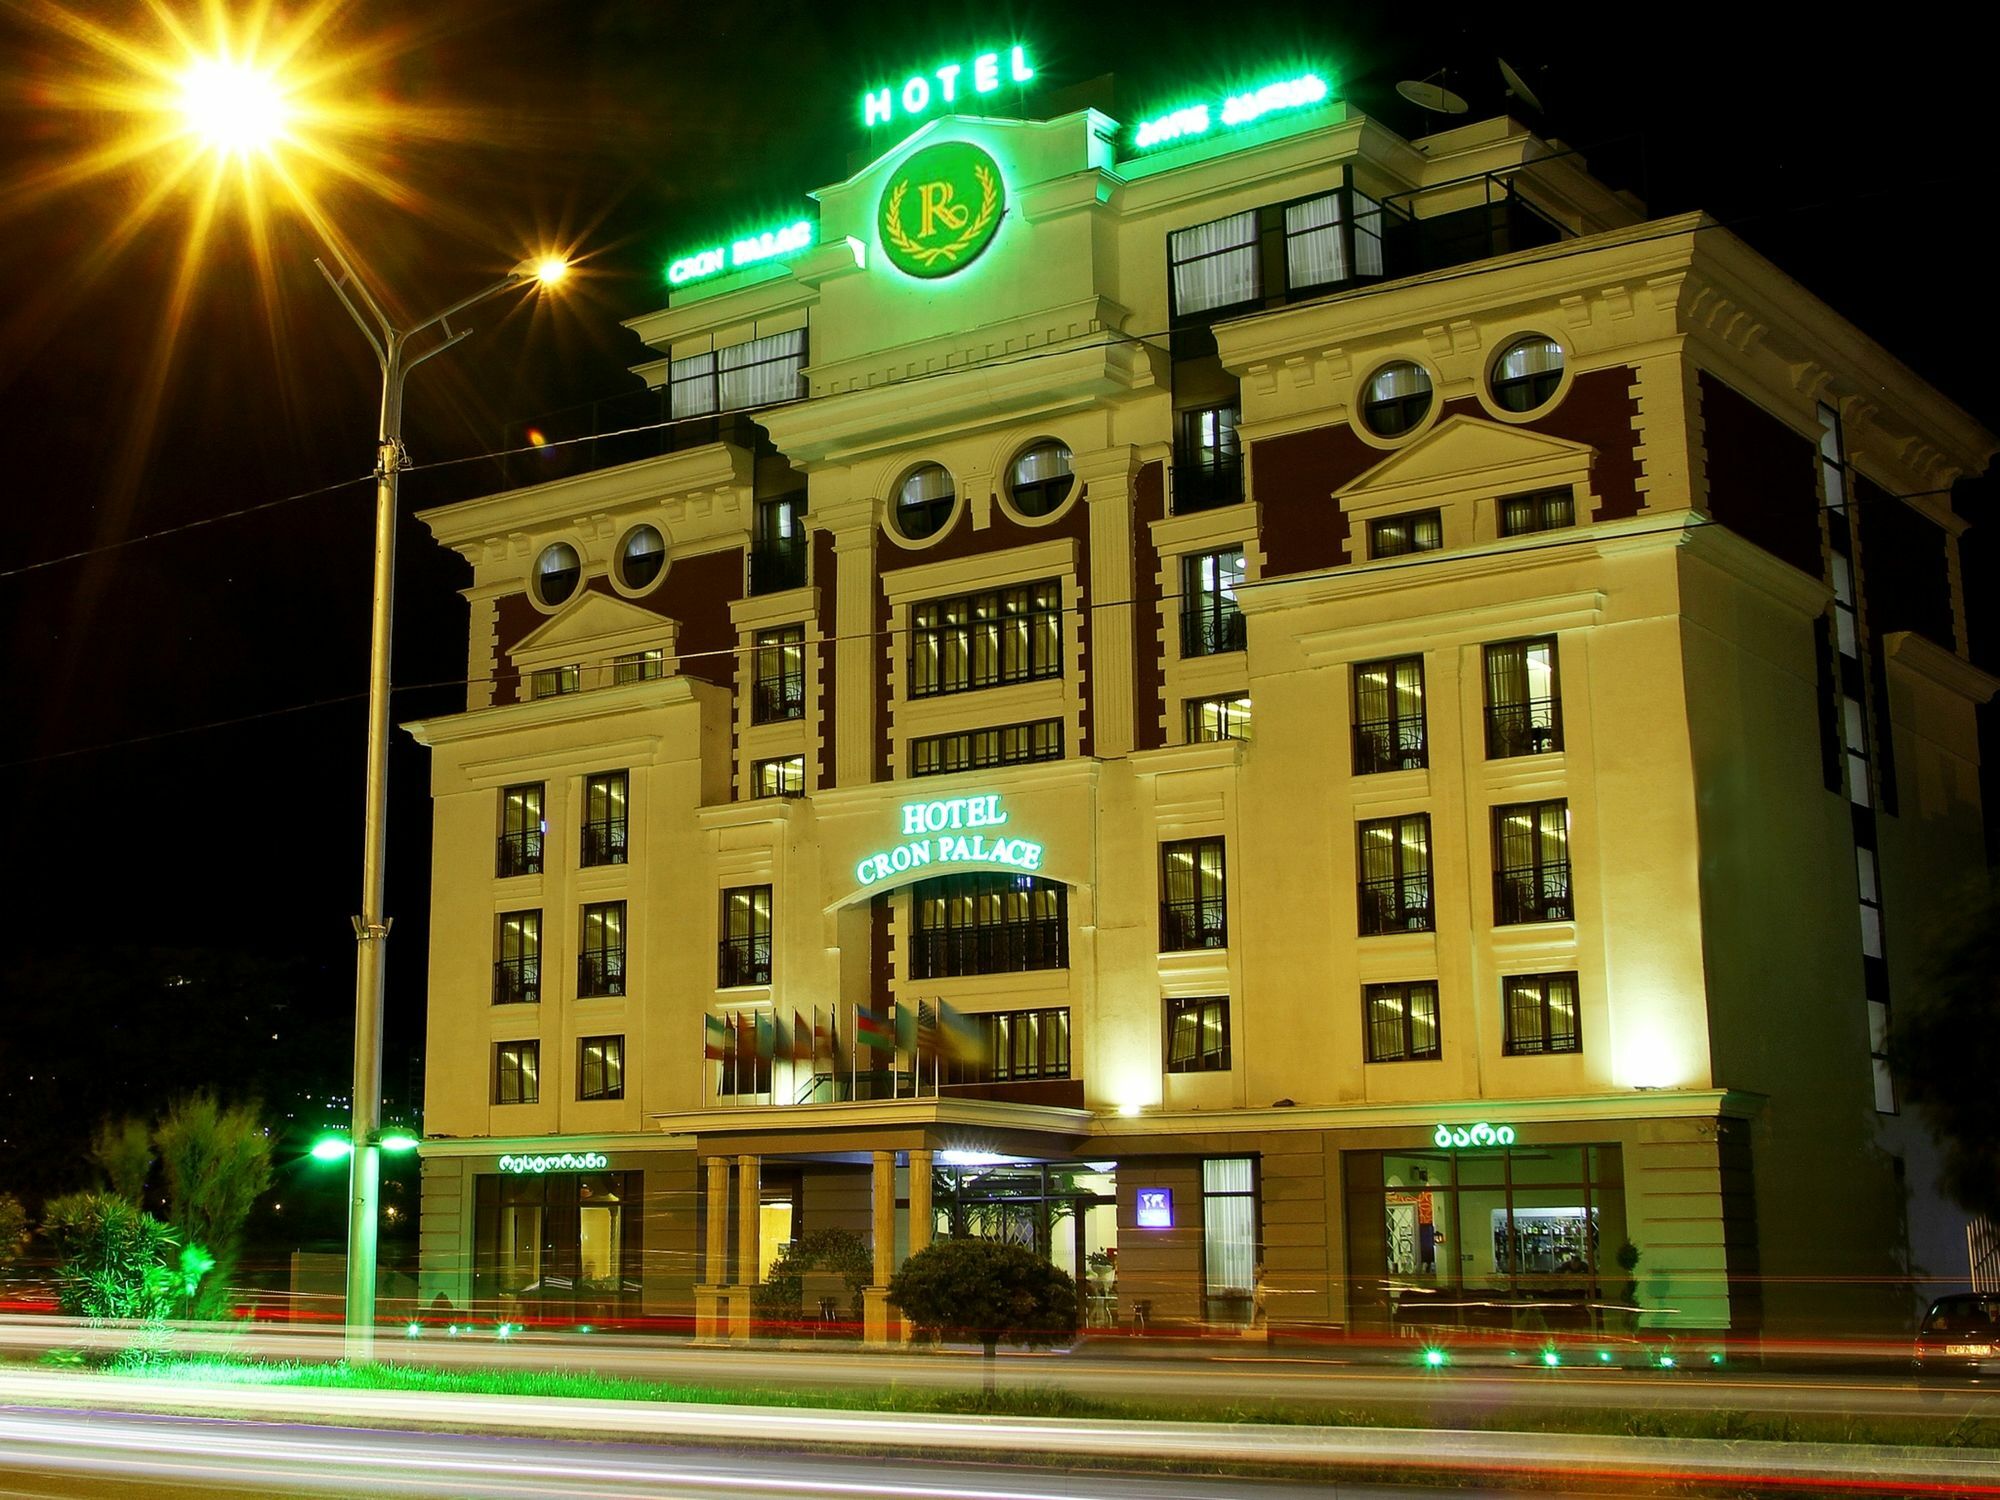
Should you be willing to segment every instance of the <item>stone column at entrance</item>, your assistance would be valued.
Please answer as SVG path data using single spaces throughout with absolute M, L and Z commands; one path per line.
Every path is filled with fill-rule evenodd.
M 752 1330 L 752 1290 L 761 1278 L 760 1237 L 761 1187 L 760 1157 L 754 1155 L 742 1155 L 737 1158 L 738 1228 L 737 1287 L 730 1300 L 729 1333 L 733 1339 L 748 1339 Z
M 872 1155 L 872 1284 L 864 1291 L 864 1342 L 878 1344 L 890 1342 L 895 1333 L 891 1325 L 895 1320 L 887 1299 L 888 1283 L 894 1271 L 895 1171 L 896 1152 L 875 1150 Z
M 909 1172 L 909 1212 L 908 1251 L 913 1256 L 930 1246 L 933 1235 L 933 1152 L 928 1149 L 913 1149 L 908 1152 Z
M 728 1279 L 727 1237 L 730 1208 L 729 1193 L 730 1162 L 726 1156 L 715 1155 L 708 1158 L 704 1202 L 706 1216 L 704 1254 L 701 1270 L 702 1280 L 695 1289 L 696 1314 L 695 1331 L 697 1339 L 714 1339 L 723 1336 L 729 1322 L 726 1293 L 723 1289 Z

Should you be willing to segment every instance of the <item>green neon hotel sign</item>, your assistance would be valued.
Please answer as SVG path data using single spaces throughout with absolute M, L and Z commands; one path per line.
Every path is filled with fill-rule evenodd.
M 954 60 L 930 71 L 913 74 L 899 87 L 886 86 L 862 92 L 861 101 L 863 124 L 868 128 L 919 118 L 937 108 L 953 106 L 966 96 L 974 99 L 997 92 L 1005 81 L 1021 85 L 1036 77 L 1024 45 L 1015 45 L 1005 51 L 981 52 L 962 62 Z
M 503 1155 L 497 1160 L 501 1173 L 537 1175 L 553 1171 L 590 1171 L 603 1169 L 608 1163 L 608 1158 L 602 1153 L 596 1152 Z
M 1481 1122 L 1471 1126 L 1436 1125 L 1432 1141 L 1438 1149 L 1460 1149 L 1473 1147 L 1511 1146 L 1517 1138 L 1513 1127 L 1503 1124 L 1497 1127 Z
M 1271 115 L 1310 108 L 1332 98 L 1332 87 L 1320 74 L 1310 72 L 1290 78 L 1277 80 L 1240 92 L 1228 94 L 1221 100 L 1194 103 L 1141 122 L 1133 131 L 1133 146 L 1140 151 L 1248 125 Z
M 811 220 L 802 219 L 783 226 L 761 230 L 725 243 L 709 246 L 678 257 L 668 263 L 666 280 L 675 287 L 706 279 L 764 261 L 785 258 L 812 247 L 816 240 L 816 227 Z
M 936 865 L 972 865 L 1032 871 L 1040 870 L 1044 850 L 1041 844 L 995 832 L 1011 821 L 997 794 L 903 804 L 901 812 L 904 841 L 888 849 L 865 856 L 855 866 L 859 883 L 865 887 L 906 872 Z

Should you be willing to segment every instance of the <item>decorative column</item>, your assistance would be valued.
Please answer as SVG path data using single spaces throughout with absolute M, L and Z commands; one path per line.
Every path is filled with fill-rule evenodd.
M 894 1317 L 887 1301 L 888 1284 L 894 1272 L 895 1171 L 896 1152 L 879 1150 L 872 1155 L 872 1283 L 864 1293 L 864 1343 L 883 1344 L 892 1341 Z
M 737 1158 L 738 1228 L 737 1287 L 730 1299 L 729 1331 L 731 1339 L 748 1339 L 752 1330 L 752 1290 L 759 1283 L 761 1273 L 760 1244 L 761 1174 L 759 1156 L 742 1155 Z
M 929 1149 L 913 1149 L 908 1152 L 909 1174 L 909 1215 L 908 1248 L 912 1256 L 929 1247 L 933 1236 L 933 1152 Z
M 714 1154 L 706 1160 L 705 1220 L 704 1255 L 701 1270 L 702 1280 L 695 1289 L 695 1332 L 697 1340 L 714 1340 L 723 1336 L 728 1326 L 727 1294 L 723 1289 L 728 1277 L 727 1238 L 730 1208 L 729 1195 L 729 1158 Z

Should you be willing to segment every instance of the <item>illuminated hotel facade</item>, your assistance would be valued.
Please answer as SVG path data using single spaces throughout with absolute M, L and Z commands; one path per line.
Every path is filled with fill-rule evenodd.
M 1642 1328 L 1742 1335 L 1898 1315 L 1897 1267 L 1922 1160 L 1878 1054 L 1938 894 L 1982 867 L 1974 710 L 1995 684 L 1967 663 L 1951 484 L 1985 466 L 1994 439 L 1724 229 L 1698 216 L 1650 221 L 1569 153 L 1499 119 L 1406 143 L 1306 78 L 1129 127 L 1089 110 L 1038 120 L 942 113 L 943 74 L 889 98 L 911 131 L 792 225 L 677 258 L 666 307 L 633 320 L 659 421 L 644 452 L 425 514 L 472 568 L 466 711 L 410 726 L 433 753 L 434 847 L 420 1298 L 520 1317 L 690 1317 L 704 1335 L 742 1335 L 778 1242 L 843 1227 L 871 1245 L 868 1336 L 897 1335 L 882 1289 L 902 1257 L 947 1232 L 1011 1236 L 1087 1279 L 1095 1325 L 1413 1329 L 1509 1317 L 1510 1306 L 1640 1305 Z M 967 81 L 1022 68 L 1004 52 L 964 63 Z

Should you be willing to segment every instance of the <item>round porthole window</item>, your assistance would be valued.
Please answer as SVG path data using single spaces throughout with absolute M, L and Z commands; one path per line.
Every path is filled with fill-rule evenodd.
M 576 550 L 566 543 L 554 543 L 543 549 L 535 563 L 533 584 L 536 597 L 544 606 L 553 608 L 565 602 L 576 591 L 580 577 L 580 557 Z
M 895 499 L 894 516 L 896 530 L 906 539 L 921 540 L 936 535 L 950 520 L 956 505 L 955 487 L 951 474 L 940 465 L 927 463 L 911 471 L 898 487 Z
M 1491 391 L 1495 403 L 1506 412 L 1524 413 L 1538 409 L 1552 401 L 1562 381 L 1564 358 L 1561 346 L 1547 335 L 1533 334 L 1517 339 L 1501 351 L 1492 368 Z
M 1362 420 L 1370 432 L 1380 437 L 1394 437 L 1410 431 L 1420 425 L 1429 414 L 1434 400 L 1434 390 L 1428 371 L 1413 362 L 1399 361 L 1383 366 L 1367 383 L 1362 404 Z
M 643 524 L 632 529 L 621 542 L 618 553 L 618 581 L 625 590 L 636 592 L 649 588 L 660 576 L 666 562 L 666 545 L 662 533 L 651 524 Z
M 1039 517 L 1051 514 L 1068 498 L 1075 484 L 1070 448 L 1058 441 L 1046 440 L 1031 445 L 1016 458 L 1009 472 L 1008 491 L 1015 509 L 1025 516 Z

